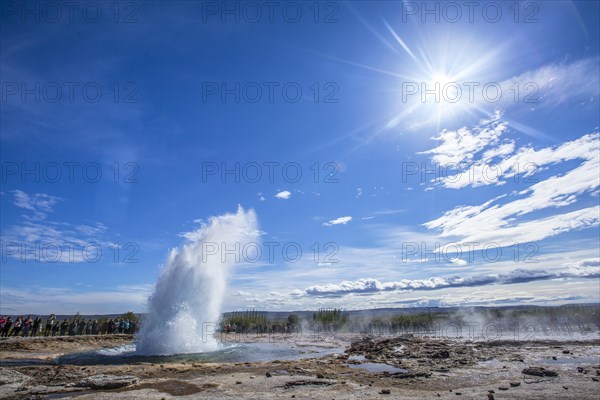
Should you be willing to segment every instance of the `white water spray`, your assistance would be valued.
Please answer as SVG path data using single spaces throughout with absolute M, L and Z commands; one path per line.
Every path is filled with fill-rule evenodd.
M 243 248 L 245 244 L 257 241 L 259 236 L 256 214 L 253 210 L 245 211 L 240 206 L 236 213 L 211 218 L 197 230 L 184 235 L 187 241 L 182 247 L 173 249 L 170 253 L 164 270 L 158 280 L 153 294 L 149 298 L 149 308 L 146 320 L 136 339 L 136 352 L 146 355 L 167 355 L 211 351 L 218 350 L 218 343 L 212 334 L 216 331 L 226 287 L 229 267 L 236 262 L 235 257 L 225 254 L 224 249 Z M 219 251 L 214 255 L 215 245 Z M 211 255 L 206 251 L 210 247 Z

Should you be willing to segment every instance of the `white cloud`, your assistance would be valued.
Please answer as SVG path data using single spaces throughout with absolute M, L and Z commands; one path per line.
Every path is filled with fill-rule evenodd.
M 467 261 L 464 260 L 459 258 L 451 258 L 449 261 L 453 264 L 459 266 L 464 266 L 468 264 Z
M 574 278 L 600 278 L 600 259 L 592 259 L 583 261 L 576 265 L 556 271 L 549 271 L 542 269 L 516 269 L 506 274 L 494 274 L 474 275 L 466 277 L 433 277 L 426 279 L 420 279 L 383 282 L 374 278 L 359 279 L 355 281 L 343 281 L 338 284 L 331 284 L 310 286 L 301 291 L 294 291 L 292 296 L 312 296 L 321 297 L 340 296 L 357 293 L 371 293 L 387 291 L 409 291 L 432 290 L 455 287 L 475 287 L 498 284 L 504 285 L 544 280 Z
M 373 212 L 374 215 L 392 215 L 402 213 L 407 211 L 404 209 L 383 209 L 385 210 L 381 210 Z
M 331 227 L 329 226 L 338 225 L 344 225 L 351 221 L 352 220 L 352 216 L 343 216 L 345 217 L 340 217 L 329 221 L 322 224 L 324 226 Z
M 484 161 L 489 161 L 499 157 L 511 154 L 515 148 L 515 141 L 510 140 L 495 148 L 488 150 L 481 156 Z
M 595 161 L 600 150 L 600 134 L 597 132 L 585 135 L 580 138 L 555 147 L 549 147 L 537 150 L 527 146 L 521 148 L 514 152 L 515 148 L 513 143 L 504 144 L 487 151 L 482 158 L 460 169 L 457 173 L 439 177 L 434 180 L 435 184 L 454 189 L 458 189 L 469 186 L 475 187 L 494 184 L 499 185 L 504 184 L 506 180 L 521 175 L 524 182 L 534 182 L 536 173 L 540 171 L 544 166 L 560 163 L 577 159 Z M 490 162 L 495 156 L 506 156 L 498 161 Z
M 107 231 L 107 227 L 103 224 L 99 222 L 96 222 L 94 226 L 86 225 L 79 225 L 75 226 L 75 230 L 82 235 L 89 236 L 100 235 L 106 232 Z
M 479 90 L 474 90 L 474 104 L 480 109 L 488 109 L 492 107 L 501 108 L 506 110 L 523 107 L 532 108 L 556 108 L 569 103 L 580 105 L 588 104 L 592 107 L 597 107 L 595 98 L 599 95 L 600 86 L 598 69 L 599 61 L 598 57 L 580 59 L 571 63 L 555 64 L 548 64 L 535 70 L 527 71 L 517 76 L 509 78 L 497 83 L 501 95 L 494 102 L 491 90 L 486 96 L 480 85 Z M 536 135 L 544 135 L 532 129 L 525 133 Z M 466 100 L 467 96 L 462 99 Z
M 527 105 L 539 107 L 558 107 L 562 104 L 572 101 L 578 104 L 589 101 L 593 97 L 598 96 L 600 86 L 598 70 L 599 59 L 597 57 L 583 59 L 567 64 L 550 64 L 533 71 L 528 71 L 518 76 L 504 80 L 498 84 L 504 94 L 496 106 L 508 107 L 523 103 Z M 519 84 L 521 91 L 515 100 L 515 83 Z M 535 103 L 524 103 L 532 99 Z M 478 102 L 483 103 L 484 99 L 480 98 Z
M 46 218 L 47 214 L 52 212 L 55 204 L 63 199 L 59 197 L 53 196 L 47 194 L 39 193 L 30 195 L 20 190 L 13 190 L 14 198 L 14 205 L 21 208 L 31 211 L 33 215 L 26 218 L 33 220 L 42 220 Z
M 286 190 L 285 191 L 281 191 L 274 195 L 276 196 L 273 196 L 279 199 L 283 199 L 286 200 L 290 198 L 291 196 L 291 192 Z
M 455 131 L 450 131 L 444 130 L 437 135 L 433 139 L 442 143 L 435 148 L 418 154 L 432 154 L 432 160 L 437 164 L 443 167 L 452 166 L 458 166 L 471 161 L 475 154 L 476 154 L 491 144 L 497 144 L 502 134 L 506 131 L 507 127 L 506 123 L 500 121 L 501 114 L 497 111 L 490 119 L 482 120 L 479 125 L 470 130 L 465 127 L 463 127 Z
M 505 131 L 497 113 L 471 131 L 465 128 L 451 134 L 444 132 L 434 139 L 444 142 L 434 149 L 423 153 L 432 155 L 432 160 L 444 166 L 453 164 L 460 169 L 458 174 L 435 179 L 434 183 L 450 188 L 459 189 L 468 186 L 497 185 L 505 183 L 505 179 L 519 175 L 527 179 L 522 183 L 532 183 L 529 187 L 517 193 L 497 197 L 479 205 L 459 206 L 444 213 L 441 217 L 423 224 L 427 228 L 441 230 L 441 237 L 453 237 L 459 242 L 475 242 L 481 245 L 492 242 L 501 246 L 537 241 L 572 230 L 597 226 L 599 222 L 598 207 L 587 207 L 561 214 L 552 210 L 574 204 L 582 194 L 596 192 L 600 186 L 598 171 L 600 167 L 600 133 L 593 133 L 555 147 L 549 147 L 537 150 L 527 146 L 516 150 L 514 142 L 499 143 L 499 132 Z M 578 166 L 561 175 L 555 175 L 538 182 L 530 176 L 544 165 L 563 163 L 577 159 L 583 160 Z M 553 214 L 523 221 L 524 216 L 544 209 Z M 496 146 L 487 150 L 475 161 L 475 156 L 491 145 Z M 502 158 L 497 164 L 491 166 L 490 159 Z
M 348 309 L 419 306 L 419 303 L 456 306 L 507 304 L 561 304 L 568 301 L 599 301 L 598 280 L 584 278 L 598 270 L 597 246 L 591 240 L 583 244 L 591 246 L 583 249 L 567 251 L 563 249 L 574 249 L 582 241 L 563 242 L 554 246 L 545 246 L 544 250 L 555 251 L 534 256 L 536 263 L 515 262 L 511 255 L 508 259 L 490 263 L 477 261 L 463 267 L 451 264 L 445 257 L 435 262 L 434 256 L 423 264 L 420 260 L 401 261 L 399 244 L 406 241 L 427 242 L 427 248 L 432 249 L 431 240 L 436 241 L 434 236 L 426 236 L 416 231 L 399 232 L 398 227 L 370 225 L 367 229 L 381 233 L 381 246 L 353 248 L 341 247 L 335 256 L 340 262 L 326 268 L 318 267 L 313 260 L 303 260 L 284 269 L 273 269 L 256 281 L 256 268 L 241 268 L 236 271 L 232 289 L 252 292 L 256 308 L 268 310 L 313 310 L 320 307 L 342 307 Z M 307 296 L 303 288 L 326 285 L 330 283 L 338 284 L 343 280 L 354 282 L 366 277 L 374 278 L 381 283 L 402 281 L 425 281 L 437 276 L 443 279 L 456 275 L 468 280 L 472 276 L 518 276 L 512 272 L 520 268 L 534 269 L 540 279 L 507 284 L 503 281 L 495 284 L 482 285 L 479 290 L 483 295 L 475 295 L 476 287 L 441 286 L 433 290 L 391 290 L 350 293 L 346 296 Z M 245 309 L 248 298 L 231 296 L 226 299 L 225 309 Z M 577 293 L 577 299 L 563 296 L 564 292 Z M 541 279 L 541 270 L 556 278 Z M 268 294 L 274 289 L 283 294 L 274 298 Z M 378 276 L 372 276 L 375 270 Z M 570 277 L 563 276 L 566 272 Z
M 68 262 L 72 263 L 85 262 L 96 262 L 99 255 L 106 250 L 119 248 L 120 245 L 105 238 L 108 228 L 100 222 L 94 222 L 76 225 L 68 222 L 59 222 L 46 220 L 48 213 L 53 212 L 53 206 L 63 199 L 58 197 L 45 194 L 35 194 L 31 195 L 19 190 L 14 190 L 14 204 L 18 207 L 29 211 L 31 215 L 25 214 L 20 224 L 3 227 L 0 239 L 3 243 L 2 252 L 3 259 L 13 258 L 24 262 L 28 261 L 47 262 Z
M 562 207 L 575 203 L 578 195 L 592 191 L 600 185 L 598 176 L 599 160 L 588 160 L 580 166 L 561 176 L 554 176 L 538 183 L 520 193 L 525 197 L 502 204 L 493 204 L 498 199 L 493 199 L 478 206 L 461 206 L 446 212 L 439 218 L 423 224 L 430 229 L 440 229 L 442 237 L 456 237 L 459 242 L 497 243 L 501 246 L 509 245 L 516 242 L 521 243 L 537 241 L 571 230 L 597 226 L 599 222 L 598 206 L 589 207 L 566 213 L 520 222 L 516 219 L 539 210 Z

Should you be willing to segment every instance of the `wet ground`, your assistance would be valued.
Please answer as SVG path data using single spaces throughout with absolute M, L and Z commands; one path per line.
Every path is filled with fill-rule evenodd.
M 94 399 L 147 399 L 192 398 L 223 399 L 228 398 L 277 399 L 387 398 L 402 399 L 460 398 L 477 399 L 597 399 L 600 388 L 600 340 L 580 340 L 495 341 L 476 342 L 409 337 L 370 338 L 357 335 L 342 335 L 316 338 L 270 337 L 252 335 L 226 342 L 222 351 L 211 354 L 159 357 L 137 357 L 129 353 L 132 337 L 125 336 L 0 340 L 0 398 L 14 399 L 61 398 Z

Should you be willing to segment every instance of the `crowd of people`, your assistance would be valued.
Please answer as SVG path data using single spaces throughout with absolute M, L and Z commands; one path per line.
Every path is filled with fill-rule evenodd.
M 35 319 L 31 316 L 18 316 L 13 320 L 11 316 L 0 316 L 0 337 L 21 336 L 21 337 L 52 336 L 66 336 L 87 335 L 110 334 L 130 334 L 135 333 L 137 329 L 137 325 L 134 321 L 130 321 L 122 318 L 103 320 L 99 321 L 90 319 L 86 320 L 78 316 L 71 319 L 65 319 L 61 322 L 53 313 L 44 320 L 40 316 L 36 316 Z

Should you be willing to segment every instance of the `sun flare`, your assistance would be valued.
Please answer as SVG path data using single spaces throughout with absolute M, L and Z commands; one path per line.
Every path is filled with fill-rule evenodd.
M 473 86 L 477 83 L 487 82 L 490 76 L 494 76 L 495 69 L 502 45 L 492 48 L 476 38 L 464 33 L 456 33 L 451 36 L 444 32 L 423 33 L 419 46 L 409 46 L 387 22 L 386 27 L 401 49 L 402 58 L 399 64 L 397 76 L 401 81 L 399 112 L 392 120 L 392 125 L 405 118 L 409 118 L 414 121 L 410 125 L 413 129 L 422 126 L 434 124 L 439 126 L 444 123 L 449 123 L 453 120 L 457 121 L 467 115 L 475 115 L 482 111 L 481 94 L 481 87 Z
M 447 87 L 448 85 L 456 82 L 456 79 L 451 76 L 450 76 L 444 72 L 437 72 L 432 74 L 431 78 L 428 83 L 432 86 L 439 84 L 440 88 Z

